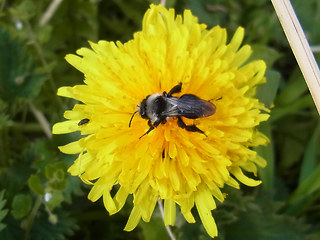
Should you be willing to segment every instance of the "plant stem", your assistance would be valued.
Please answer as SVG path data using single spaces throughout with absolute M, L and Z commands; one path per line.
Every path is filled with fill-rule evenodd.
M 42 26 L 46 24 L 52 17 L 61 3 L 63 1 L 61 0 L 53 0 L 48 7 L 42 16 L 39 22 L 39 25 Z
M 31 111 L 40 124 L 44 132 L 49 139 L 53 138 L 52 137 L 52 135 L 50 125 L 48 121 L 45 117 L 43 113 L 40 111 L 30 102 L 29 105 Z
M 26 220 L 26 231 L 24 236 L 24 240 L 26 240 L 30 239 L 30 233 L 34 220 L 39 209 L 41 205 L 42 201 L 41 196 L 38 196 L 33 208 L 31 212 Z
M 293 52 L 307 84 L 316 106 L 319 114 L 320 114 L 320 72 L 307 40 L 303 30 L 295 13 L 290 1 L 288 0 L 271 0 L 279 19 Z

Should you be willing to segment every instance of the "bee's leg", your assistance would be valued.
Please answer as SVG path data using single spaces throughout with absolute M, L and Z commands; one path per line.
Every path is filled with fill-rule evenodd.
M 148 120 L 148 124 L 150 128 L 146 131 L 148 132 L 146 132 L 140 137 L 138 138 L 140 139 L 144 136 L 146 135 L 159 125 L 161 122 L 160 118 L 159 120 L 156 121 L 152 124 L 151 120 Z
M 200 129 L 194 125 L 186 125 L 183 121 L 181 117 L 178 117 L 178 121 L 177 122 L 179 127 L 188 131 L 194 132 L 198 132 L 204 134 L 207 138 L 207 135 Z
M 144 136 L 146 135 L 154 129 L 155 127 L 150 120 L 148 120 L 148 124 L 150 128 L 141 136 L 138 138 L 140 139 Z
M 173 96 L 171 95 L 173 94 L 181 92 L 182 85 L 181 81 L 180 83 L 172 88 L 166 96 L 169 97 Z

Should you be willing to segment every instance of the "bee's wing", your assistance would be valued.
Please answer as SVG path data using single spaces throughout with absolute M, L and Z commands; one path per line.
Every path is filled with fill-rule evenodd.
M 164 113 L 168 116 L 183 116 L 187 118 L 193 119 L 210 116 L 214 114 L 216 109 L 214 104 L 208 101 L 201 99 L 194 95 L 190 94 L 185 94 L 178 98 L 168 98 L 167 100 L 170 105 Z

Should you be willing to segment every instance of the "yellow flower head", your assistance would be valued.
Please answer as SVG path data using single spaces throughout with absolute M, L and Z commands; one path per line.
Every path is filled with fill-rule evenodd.
M 267 109 L 255 98 L 256 86 L 266 80 L 264 76 L 266 65 L 262 60 L 245 63 L 251 53 L 251 48 L 247 45 L 240 47 L 244 34 L 243 27 L 238 29 L 228 44 L 226 30 L 217 26 L 209 30 L 194 17 L 189 10 L 185 10 L 183 16 L 175 14 L 173 9 L 166 10 L 162 5 L 151 5 L 144 16 L 142 31 L 135 33 L 134 38 L 126 43 L 101 41 L 96 44 L 90 42 L 92 49 L 83 48 L 77 51 L 77 55 L 66 55 L 67 61 L 85 75 L 84 85 L 77 85 L 73 87 L 63 87 L 58 90 L 58 95 L 79 100 L 82 104 L 76 104 L 72 110 L 65 112 L 64 117 L 69 120 L 54 125 L 53 134 L 59 134 L 80 131 L 84 138 L 59 148 L 63 153 L 80 155 L 68 171 L 93 186 L 88 196 L 90 200 L 95 201 L 101 197 L 108 212 L 113 214 L 121 210 L 129 194 L 133 194 L 134 206 L 125 228 L 129 231 L 135 228 L 140 220 L 149 221 L 158 199 L 164 200 L 165 225 L 174 225 L 177 204 L 187 221 L 191 223 L 195 221 L 191 211 L 195 204 L 203 225 L 211 237 L 217 236 L 217 228 L 210 211 L 216 208 L 215 200 L 222 202 L 225 196 L 220 189 L 226 184 L 239 189 L 239 181 L 249 186 L 256 186 L 261 182 L 244 176 L 243 170 L 257 174 L 257 166 L 264 167 L 266 162 L 254 152 L 251 147 L 267 143 L 268 139 L 254 128 L 268 118 Z M 161 106 L 161 112 L 149 110 L 157 107 L 151 98 L 143 107 L 141 102 L 149 95 L 166 100 L 170 99 L 171 106 Z M 181 86 L 181 92 L 177 87 L 172 95 L 167 94 L 176 85 Z M 113 197 L 110 192 L 116 186 L 117 192 Z M 198 110 L 206 104 L 209 110 Z M 136 110 L 136 115 L 130 123 L 131 116 Z M 208 112 L 206 116 L 201 116 L 201 112 Z M 191 111 L 195 116 L 187 116 Z M 189 93 L 187 98 L 182 96 Z

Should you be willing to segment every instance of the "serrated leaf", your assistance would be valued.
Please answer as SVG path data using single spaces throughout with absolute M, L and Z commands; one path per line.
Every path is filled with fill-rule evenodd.
M 12 208 L 11 213 L 15 219 L 20 219 L 24 217 L 27 216 L 31 209 L 32 201 L 32 199 L 30 195 L 24 194 L 20 194 L 15 196 L 12 203 Z
M 26 53 L 25 47 L 16 39 L 12 39 L 7 31 L 6 31 L 0 27 L 0 87 L 0 95 L 3 100 L 10 101 L 17 97 L 26 98 L 31 98 L 36 96 L 40 91 L 42 85 L 46 78 L 42 75 L 38 75 L 34 74 L 34 68 L 32 59 L 31 55 Z
M 39 177 L 36 175 L 31 175 L 28 180 L 28 184 L 30 189 L 36 194 L 39 195 L 43 195 L 44 193 L 44 189 L 41 182 Z
M 56 223 L 54 224 L 47 219 L 51 217 L 47 213 L 43 213 L 38 216 L 35 221 L 31 230 L 30 239 L 35 240 L 44 240 L 42 239 L 51 240 L 63 240 L 70 239 L 74 232 L 78 227 L 76 223 L 76 220 L 71 217 L 66 213 L 60 210 L 61 211 L 56 211 L 55 218 Z M 80 238 L 84 239 L 84 235 Z

